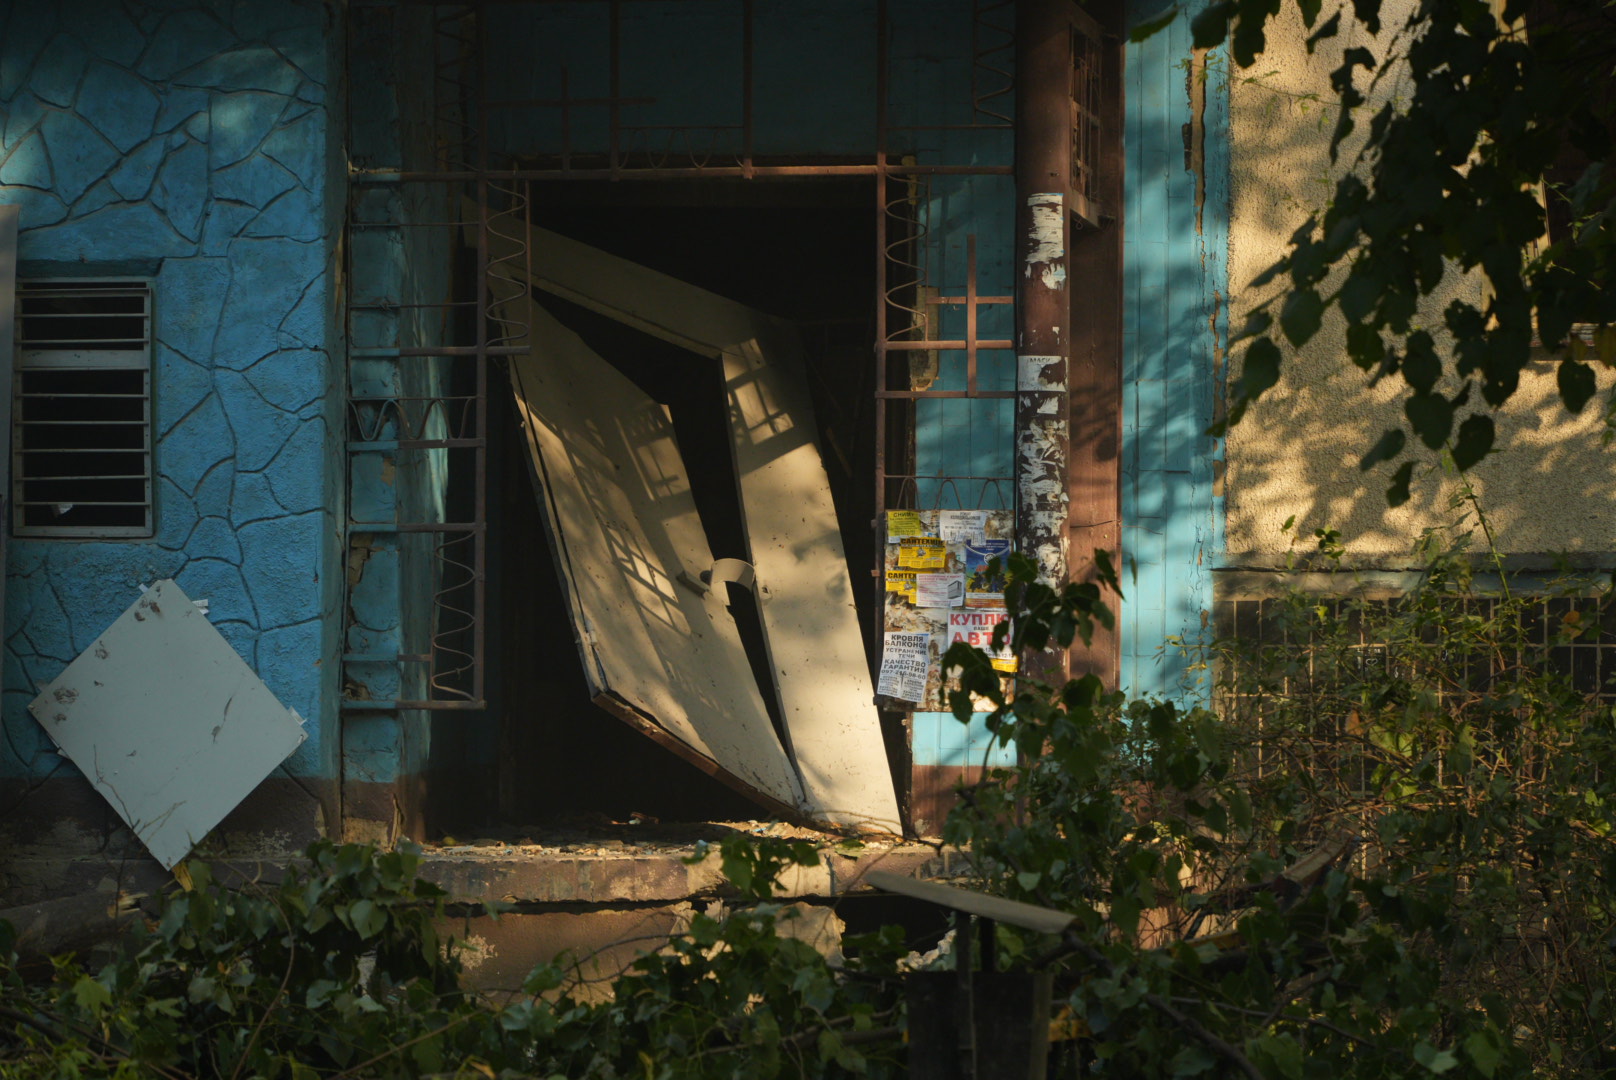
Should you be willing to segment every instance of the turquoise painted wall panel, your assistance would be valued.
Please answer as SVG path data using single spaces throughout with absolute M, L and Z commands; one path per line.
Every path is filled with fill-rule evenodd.
M 916 712 L 913 717 L 914 722 L 912 744 L 913 762 L 916 767 L 947 766 L 959 767 L 973 766 L 1011 767 L 1017 762 L 1014 745 L 999 745 L 996 738 L 985 726 L 986 714 L 974 714 L 968 724 L 962 723 L 949 712 Z
M 1202 91 L 1195 86 L 1188 22 L 1204 4 L 1187 5 L 1167 30 L 1127 46 L 1125 146 L 1123 568 L 1122 683 L 1129 692 L 1190 700 L 1205 696 L 1199 673 L 1168 639 L 1200 643 L 1211 608 L 1210 569 L 1221 546 L 1214 503 L 1213 473 L 1220 446 L 1203 433 L 1212 421 L 1221 354 L 1227 235 L 1227 88 L 1216 55 L 1205 66 L 1202 175 L 1188 169 L 1184 134 Z M 1139 0 L 1130 6 L 1130 18 L 1139 23 L 1167 9 L 1161 0 Z
M 0 202 L 21 206 L 20 262 L 23 276 L 145 276 L 154 280 L 156 534 L 150 541 L 80 542 L 13 540 L 9 549 L 1 775 L 42 775 L 65 768 L 24 708 L 38 684 L 52 678 L 134 599 L 139 584 L 172 575 L 188 593 L 211 601 L 211 619 L 283 702 L 309 719 L 309 739 L 288 763 L 296 775 L 334 776 L 333 697 L 341 575 L 335 547 L 342 486 L 332 466 L 342 439 L 333 410 L 331 258 L 336 215 L 326 102 L 331 61 L 327 10 L 319 3 L 145 5 L 96 0 L 57 14 L 58 4 L 12 4 L 0 19 Z

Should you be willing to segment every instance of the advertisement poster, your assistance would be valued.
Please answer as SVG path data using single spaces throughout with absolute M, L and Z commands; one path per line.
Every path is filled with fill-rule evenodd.
M 918 572 L 913 570 L 901 570 L 889 569 L 885 571 L 886 592 L 896 594 L 905 598 L 913 605 L 916 601 L 917 579 Z
M 1010 541 L 1004 539 L 984 540 L 973 543 L 967 543 L 964 548 L 964 566 L 966 578 L 965 607 L 1004 610 L 1005 566 L 1010 550 Z M 998 558 L 1000 565 L 996 573 L 989 573 L 989 563 Z
M 988 515 L 987 511 L 973 510 L 975 511 L 939 511 L 938 535 L 946 543 L 980 543 L 986 539 L 985 531 Z
M 919 512 L 914 510 L 888 510 L 887 515 L 887 543 L 898 544 L 903 537 L 921 535 L 923 531 Z
M 884 642 L 895 642 L 891 665 L 885 652 L 880 666 L 881 692 L 886 698 L 919 710 L 946 710 L 950 683 L 941 667 L 941 655 L 953 641 L 962 640 L 986 649 L 994 627 L 1005 620 L 1004 570 L 990 573 L 986 567 L 995 557 L 1004 562 L 1012 547 L 1014 512 L 1009 510 L 887 510 L 888 544 L 884 545 Z M 1007 653 L 992 658 L 995 669 L 1013 673 L 1016 664 Z
M 994 668 L 1004 672 L 1013 672 L 1017 669 L 1015 657 L 1009 649 L 1008 635 L 1005 648 L 995 651 L 991 645 L 996 626 L 1008 621 L 1008 613 L 1000 611 L 966 610 L 950 612 L 948 638 L 949 645 L 959 642 L 981 649 L 987 653 Z
M 877 694 L 905 702 L 920 703 L 925 696 L 928 673 L 930 635 L 925 633 L 888 632 L 883 635 L 883 652 L 877 687 Z
M 947 547 L 941 539 L 933 537 L 905 537 L 900 541 L 898 563 L 899 568 L 910 568 L 918 570 L 941 570 L 946 566 Z
M 963 574 L 917 572 L 915 600 L 916 606 L 924 608 L 955 608 L 963 605 L 965 601 L 965 578 Z

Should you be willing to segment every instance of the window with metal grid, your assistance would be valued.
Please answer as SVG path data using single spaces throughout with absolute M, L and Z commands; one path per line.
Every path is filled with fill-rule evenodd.
M 148 282 L 136 280 L 35 281 L 19 282 L 16 319 L 16 370 L 13 384 L 12 469 L 13 531 L 15 535 L 91 538 L 147 537 L 153 534 L 151 338 L 152 291 Z

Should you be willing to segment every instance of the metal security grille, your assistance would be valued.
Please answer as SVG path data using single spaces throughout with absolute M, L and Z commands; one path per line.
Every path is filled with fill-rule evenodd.
M 18 536 L 99 537 L 146 537 L 153 533 L 151 421 L 151 289 L 145 281 L 23 281 L 18 290 L 12 441 L 13 531 Z

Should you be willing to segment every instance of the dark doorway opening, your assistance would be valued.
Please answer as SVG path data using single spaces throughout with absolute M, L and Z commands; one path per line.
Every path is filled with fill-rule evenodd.
M 873 385 L 875 197 L 869 181 L 561 183 L 533 186 L 533 223 L 798 324 L 803 337 L 820 443 L 840 522 L 866 643 L 876 614 L 867 603 L 873 552 Z M 490 704 L 486 747 L 494 781 L 480 794 L 487 818 L 512 824 L 547 826 L 583 821 L 706 821 L 765 817 L 768 813 L 592 704 L 503 371 L 493 373 L 490 400 L 489 584 Z M 655 340 L 567 302 L 540 294 L 538 302 L 670 412 L 714 556 L 745 557 L 718 363 Z M 756 669 L 763 663 L 755 610 L 745 596 L 734 596 L 734 607 Z

